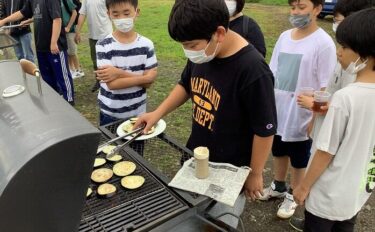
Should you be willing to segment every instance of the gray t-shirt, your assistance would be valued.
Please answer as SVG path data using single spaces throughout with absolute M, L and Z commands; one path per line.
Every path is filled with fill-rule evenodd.
M 52 27 L 54 19 L 61 18 L 61 6 L 60 0 L 27 0 L 27 2 L 23 8 L 20 12 L 27 18 L 34 18 L 34 30 L 36 50 L 39 52 L 50 52 L 50 45 L 52 33 Z M 65 31 L 62 24 L 61 27 L 61 32 L 58 39 L 58 46 L 60 51 L 67 50 L 67 45 Z

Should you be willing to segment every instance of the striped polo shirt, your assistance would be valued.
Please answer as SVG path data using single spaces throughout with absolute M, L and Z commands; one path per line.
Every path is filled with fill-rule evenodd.
M 152 41 L 138 34 L 136 40 L 128 44 L 120 43 L 114 38 L 112 34 L 110 34 L 103 39 L 98 41 L 96 45 L 97 63 L 98 67 L 105 65 L 110 65 L 141 76 L 147 70 L 157 67 L 157 61 Z M 98 97 L 98 101 L 100 109 L 105 114 L 116 118 L 123 119 L 138 115 L 146 112 L 146 92 L 145 88 L 138 86 L 116 90 L 111 90 L 108 88 L 106 83 L 101 83 Z

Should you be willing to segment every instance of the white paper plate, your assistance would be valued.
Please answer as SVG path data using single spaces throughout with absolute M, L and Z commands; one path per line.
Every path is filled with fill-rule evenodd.
M 155 129 L 153 133 L 147 135 L 143 135 L 135 139 L 138 140 L 144 140 L 152 138 L 162 133 L 166 128 L 166 122 L 162 119 L 161 119 L 154 125 Z M 118 136 L 121 136 L 126 134 L 128 132 L 126 132 L 121 128 L 124 128 L 122 127 L 131 123 L 130 120 L 127 120 L 119 125 L 117 128 L 116 132 Z M 128 140 L 132 138 L 132 136 L 128 136 L 124 138 Z

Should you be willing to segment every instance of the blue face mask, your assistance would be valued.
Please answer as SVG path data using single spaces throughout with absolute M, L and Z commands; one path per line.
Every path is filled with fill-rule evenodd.
M 308 26 L 311 23 L 310 14 L 305 14 L 307 15 L 291 15 L 289 16 L 289 20 L 292 26 L 296 28 L 304 28 Z

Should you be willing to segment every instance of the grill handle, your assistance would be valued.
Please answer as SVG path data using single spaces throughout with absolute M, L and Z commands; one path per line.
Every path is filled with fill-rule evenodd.
M 36 76 L 37 79 L 38 89 L 39 94 L 42 95 L 41 81 L 40 72 L 36 65 L 32 62 L 28 60 L 25 59 L 21 59 L 20 62 L 21 67 L 24 73 L 24 79 L 26 79 L 26 73 L 33 76 Z

